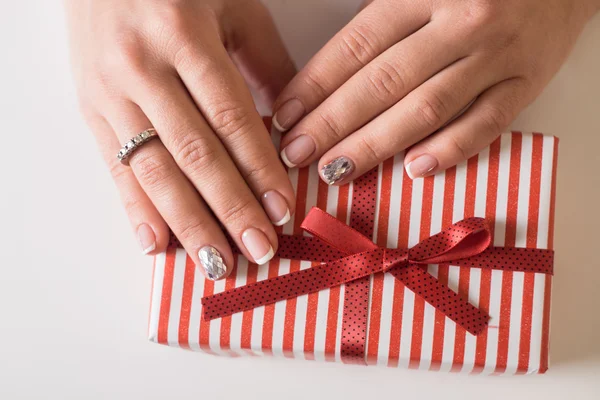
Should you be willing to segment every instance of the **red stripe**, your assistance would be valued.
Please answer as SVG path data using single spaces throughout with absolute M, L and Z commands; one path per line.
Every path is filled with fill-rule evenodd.
M 380 331 L 383 285 L 384 273 L 378 273 L 373 276 L 372 287 L 372 295 L 370 307 L 370 321 L 368 331 L 367 364 L 376 364 L 378 353 L 378 347 Z M 385 247 L 387 244 L 387 239 L 389 215 L 391 190 L 392 175 L 394 159 L 390 158 L 383 163 L 381 170 L 381 189 L 379 195 L 379 210 L 377 228 L 377 245 Z
M 309 171 L 309 167 L 298 169 L 298 181 L 297 188 L 296 209 L 297 211 L 294 220 L 294 225 L 293 234 L 298 235 L 302 234 L 302 230 L 300 227 L 303 217 L 306 213 L 306 201 L 308 185 Z M 297 306 L 297 298 L 286 300 L 286 309 L 284 322 L 283 353 L 285 357 L 293 358 L 293 345 L 295 326 L 295 318 Z M 290 273 L 299 271 L 301 262 L 298 260 L 290 260 Z
M 500 137 L 490 145 L 488 176 L 488 184 L 486 198 L 486 207 L 485 216 L 489 222 L 492 236 L 494 232 L 498 183 L 500 145 Z M 486 313 L 489 312 L 490 291 L 491 281 L 491 269 L 481 269 L 479 308 Z M 478 373 L 482 371 L 486 361 L 487 341 L 487 330 L 477 336 L 475 363 L 472 373 Z
M 182 301 L 180 313 L 180 318 L 178 334 L 178 341 L 181 348 L 190 349 L 189 344 L 189 327 L 191 308 L 191 302 L 193 294 L 195 270 L 196 267 L 193 261 L 188 256 L 186 259 L 183 288 L 182 295 Z
M 511 144 L 511 157 L 510 162 L 508 195 L 505 240 L 504 246 L 509 247 L 515 247 L 516 237 L 519 187 L 521 160 L 522 137 L 521 133 L 513 133 Z M 504 271 L 502 275 L 501 303 L 498 333 L 498 350 L 496 364 L 495 373 L 502 373 L 506 370 L 508 355 L 512 301 L 513 273 Z
M 330 289 L 329 305 L 327 319 L 326 341 L 325 352 L 325 357 L 326 361 L 335 361 L 337 331 L 340 303 L 340 295 L 341 289 L 339 286 Z M 346 222 L 348 218 L 348 210 L 349 188 L 348 184 L 343 186 L 339 187 L 336 217 L 341 221 Z
M 441 230 L 451 225 L 453 221 L 453 210 L 455 193 L 456 167 L 453 167 L 445 171 L 445 180 Z M 437 309 L 435 312 L 435 319 L 432 350 L 432 359 L 430 369 L 436 371 L 440 369 L 443 355 L 446 316 Z M 441 284 L 446 286 L 448 282 L 449 265 L 444 264 L 438 266 L 438 280 Z
M 205 321 L 204 318 L 200 318 L 199 341 L 201 350 L 213 354 L 215 353 L 210 349 L 209 341 L 210 333 L 210 327 L 211 321 Z M 213 295 L 214 291 L 214 282 L 208 279 L 203 278 L 204 280 L 204 285 L 203 296 L 209 296 Z
M 272 342 L 273 338 L 274 318 L 275 304 L 265 305 L 263 325 L 262 334 L 262 338 L 261 347 L 265 355 L 272 355 Z M 268 279 L 278 276 L 280 262 L 279 258 L 275 258 L 269 262 Z
M 306 359 L 314 360 L 315 342 L 315 333 L 317 322 L 317 313 L 319 293 L 312 293 L 308 295 L 307 308 L 306 323 L 304 341 L 304 353 Z M 328 195 L 328 185 L 320 179 L 318 180 L 317 203 L 317 207 L 326 211 Z
M 541 356 L 539 373 L 545 373 L 548 368 L 549 336 L 550 314 L 552 275 L 546 275 L 545 278 L 544 305 L 542 328 Z M 553 166 L 552 167 L 552 180 L 550 204 L 550 209 L 548 233 L 548 249 L 553 249 L 554 237 L 555 204 L 556 192 L 557 165 L 558 155 L 558 138 L 554 138 Z
M 477 155 L 468 160 L 466 174 L 465 202 L 464 213 L 464 218 L 474 217 L 475 212 L 476 189 L 477 175 L 477 168 L 479 159 Z M 464 357 L 466 337 L 466 331 L 463 327 L 456 325 L 453 359 L 452 372 L 457 372 L 462 369 L 464 361 Z M 459 281 L 458 292 L 461 297 L 468 299 L 470 272 L 470 268 L 460 268 L 459 273 Z
M 535 249 L 538 245 L 537 240 L 539 215 L 542 157 L 543 136 L 539 134 L 533 134 L 532 157 L 528 214 L 527 236 L 526 247 Z M 535 273 L 524 272 L 523 301 L 522 299 L 523 307 L 521 319 L 521 326 L 519 350 L 519 357 L 517 373 L 525 373 L 529 368 L 529 361 L 531 341 L 532 317 Z
M 158 343 L 163 344 L 167 344 L 168 340 L 168 328 L 169 322 L 171 301 L 174 270 L 176 251 L 177 250 L 172 248 L 167 250 L 164 268 L 164 274 L 160 310 L 158 330 L 157 339 L 158 337 Z
M 392 309 L 392 316 L 390 338 L 389 360 L 388 365 L 392 367 L 397 367 L 399 363 L 402 325 L 403 304 L 405 287 L 399 280 L 394 279 L 394 297 Z M 403 168 L 402 173 L 403 181 L 401 199 L 397 246 L 399 248 L 408 248 L 408 241 L 410 225 L 410 214 L 412 203 L 412 189 L 413 183 Z
M 256 355 L 251 349 L 251 341 L 253 320 L 253 316 L 254 310 L 248 310 L 243 312 L 242 319 L 241 334 L 241 338 L 240 342 L 241 348 L 247 350 L 248 355 Z M 257 282 L 258 269 L 258 265 L 248 262 L 247 273 L 247 280 L 246 284 L 251 284 Z
M 421 354 L 423 334 L 423 324 L 425 303 L 423 298 L 419 296 L 415 296 L 414 305 L 414 310 L 411 349 L 409 368 L 413 369 L 419 367 L 421 358 Z M 419 239 L 422 240 L 430 236 L 431 226 L 432 203 L 434 179 L 433 175 L 425 178 L 424 177 L 423 191 L 420 232 Z
M 221 318 L 220 335 L 220 346 L 222 350 L 230 350 L 231 318 L 231 316 Z M 225 285 L 225 291 L 231 290 L 235 287 L 235 283 L 237 274 L 238 264 L 238 257 L 234 257 L 234 264 L 233 269 L 229 276 L 226 278 Z M 237 357 L 239 355 L 231 350 L 227 354 L 233 357 Z

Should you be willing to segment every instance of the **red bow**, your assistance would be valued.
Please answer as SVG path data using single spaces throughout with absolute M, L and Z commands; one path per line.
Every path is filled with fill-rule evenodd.
M 390 249 L 379 247 L 365 236 L 318 208 L 312 208 L 301 225 L 302 229 L 312 234 L 315 238 L 300 236 L 281 236 L 279 257 L 305 259 L 310 256 L 313 261 L 329 261 L 318 266 L 265 280 L 202 298 L 204 320 L 211 320 L 247 310 L 355 281 L 378 272 L 388 272 L 404 283 L 407 287 L 475 336 L 483 331 L 489 318 L 486 313 L 476 308 L 449 288 L 439 283 L 426 269 L 426 265 L 440 263 L 468 267 L 487 268 L 552 274 L 553 254 L 552 250 L 517 248 L 489 247 L 492 234 L 484 218 L 467 218 L 452 225 L 443 231 L 426 239 L 409 249 Z M 342 353 L 354 355 L 352 338 L 347 338 L 342 344 Z M 366 321 L 351 321 L 350 325 L 359 330 L 366 330 Z M 345 308 L 343 317 L 352 319 L 352 310 Z M 364 294 L 363 299 L 368 299 L 368 294 Z M 359 351 L 355 356 L 362 357 Z

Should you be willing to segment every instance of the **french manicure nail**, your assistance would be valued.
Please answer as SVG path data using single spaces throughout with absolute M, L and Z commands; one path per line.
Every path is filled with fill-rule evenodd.
M 342 156 L 337 158 L 325 165 L 321 169 L 321 174 L 324 180 L 330 185 L 332 185 L 340 181 L 352 173 L 354 169 L 354 165 L 352 161 L 346 157 Z
M 283 225 L 289 221 L 291 217 L 289 209 L 286 200 L 278 191 L 272 190 L 263 194 L 262 198 L 262 202 L 265 210 L 272 222 L 275 226 L 279 226 Z
M 301 101 L 295 98 L 289 100 L 282 105 L 277 112 L 273 115 L 272 122 L 276 129 L 281 132 L 284 132 L 291 128 L 305 113 L 305 109 Z
M 154 232 L 151 227 L 147 224 L 144 223 L 138 226 L 137 233 L 139 242 L 142 248 L 142 252 L 146 255 L 155 250 L 156 248 L 156 237 Z
M 423 177 L 427 174 L 432 171 L 438 166 L 438 162 L 436 158 L 428 154 L 423 154 L 412 161 L 406 165 L 406 171 L 408 175 L 411 179 L 414 179 Z
M 198 255 L 202 266 L 204 270 L 207 277 L 212 280 L 217 280 L 225 276 L 227 272 L 227 267 L 224 262 L 223 258 L 220 253 L 217 249 L 211 246 L 204 246 L 199 250 Z
M 283 161 L 289 168 L 293 168 L 300 164 L 310 157 L 314 153 L 316 146 L 313 139 L 309 136 L 305 135 L 301 135 L 295 139 L 282 150 L 280 154 Z
M 248 251 L 256 264 L 261 265 L 266 263 L 274 257 L 274 251 L 269 241 L 263 232 L 255 228 L 248 228 L 242 235 L 242 241 Z

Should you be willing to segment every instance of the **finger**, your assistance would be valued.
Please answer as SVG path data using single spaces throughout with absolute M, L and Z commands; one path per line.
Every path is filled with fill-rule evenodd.
M 184 175 L 160 140 L 154 139 L 135 151 L 129 158 L 129 164 L 139 183 L 165 220 L 195 263 L 200 266 L 209 279 L 224 279 L 231 271 L 233 264 L 233 256 L 228 243 L 220 227 L 192 185 Z M 116 105 L 109 119 L 120 141 L 124 143 L 136 134 L 154 126 L 136 104 L 128 102 Z
M 499 80 L 495 71 L 486 63 L 476 57 L 468 57 L 460 60 L 437 74 L 405 97 L 381 115 L 336 145 L 320 159 L 321 174 L 325 182 L 342 184 L 358 177 L 380 163 L 433 133 L 467 106 L 471 100 Z M 340 159 L 345 160 L 343 172 L 337 171 L 336 167 L 340 165 Z
M 282 41 L 277 29 L 267 8 L 261 2 L 241 2 L 235 6 L 239 8 L 233 17 L 237 19 L 230 24 L 235 28 L 227 45 L 227 50 L 238 69 L 250 87 L 270 109 L 276 98 L 297 72 L 292 60 Z
M 272 224 L 265 212 L 240 174 L 220 140 L 202 117 L 179 78 L 172 74 L 161 74 L 160 79 L 149 75 L 144 80 L 144 84 L 134 84 L 139 106 L 153 123 L 163 143 L 182 172 L 196 189 L 246 257 L 258 264 L 263 264 L 272 258 L 277 247 L 277 236 Z M 223 82 L 212 81 L 209 85 L 226 86 Z M 255 165 L 260 165 L 261 160 L 257 160 Z
M 412 179 L 433 174 L 446 169 L 477 154 L 490 144 L 505 130 L 518 114 L 531 100 L 528 94 L 527 85 L 522 78 L 513 78 L 501 82 L 493 86 L 480 95 L 465 113 L 440 131 L 420 142 L 409 150 L 405 158 L 405 166 L 409 175 Z
M 117 187 L 123 204 L 131 225 L 137 237 L 144 254 L 156 254 L 165 250 L 169 244 L 170 234 L 168 226 L 139 184 L 131 169 L 123 165 L 117 160 L 116 156 L 121 146 L 111 127 L 105 119 L 99 115 L 88 116 L 87 121 L 93 132 L 104 160 L 109 168 L 114 181 Z
M 308 165 L 333 146 L 383 112 L 438 72 L 465 55 L 466 51 L 454 37 L 449 38 L 443 22 L 429 24 L 384 52 L 353 76 L 290 131 L 282 141 L 282 158 L 289 167 Z
M 270 135 L 256 110 L 250 93 L 244 81 L 216 36 L 212 40 L 205 34 L 206 41 L 188 47 L 188 52 L 180 58 L 177 70 L 181 78 L 212 131 L 205 129 L 204 135 L 210 136 L 215 143 L 221 142 L 227 150 L 226 157 L 233 160 L 242 177 L 257 198 L 261 200 L 273 224 L 281 225 L 287 221 L 294 210 L 295 202 L 295 195 L 286 171 L 273 145 Z M 269 233 L 275 234 L 270 228 Z M 213 130 L 218 139 L 213 136 Z M 264 197 L 268 193 L 272 195 Z
M 426 2 L 381 0 L 377 2 L 377 7 L 373 5 L 365 8 L 324 46 L 293 79 L 280 95 L 274 106 L 273 124 L 281 131 L 288 130 L 306 114 L 309 113 L 353 75 L 385 50 L 424 26 L 430 20 L 431 12 Z

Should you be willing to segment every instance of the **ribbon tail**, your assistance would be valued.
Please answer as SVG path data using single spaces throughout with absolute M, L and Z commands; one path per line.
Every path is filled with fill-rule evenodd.
M 230 315 L 262 306 L 293 298 L 350 282 L 383 270 L 383 248 L 353 255 L 325 264 L 268 279 L 202 298 L 203 314 L 204 320 L 210 320 Z
M 406 287 L 421 297 L 435 308 L 440 311 L 467 331 L 473 335 L 477 335 L 483 331 L 487 326 L 489 318 L 487 314 L 472 305 L 448 287 L 439 283 L 439 281 L 420 266 L 415 264 L 410 264 L 405 267 L 395 267 L 389 270 L 392 275 L 404 283 Z

